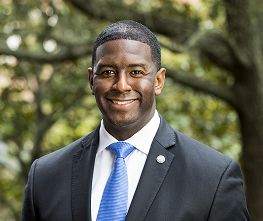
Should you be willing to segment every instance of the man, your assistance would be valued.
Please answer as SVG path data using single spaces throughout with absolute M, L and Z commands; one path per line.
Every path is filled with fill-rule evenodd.
M 243 190 L 243 181 L 239 165 L 228 157 L 172 129 L 156 111 L 155 96 L 160 94 L 164 84 L 165 74 L 165 69 L 161 67 L 161 56 L 159 43 L 151 31 L 141 24 L 131 21 L 120 21 L 109 26 L 99 35 L 95 43 L 93 53 L 92 66 L 89 70 L 89 80 L 92 93 L 102 114 L 102 122 L 95 131 L 67 146 L 35 161 L 31 168 L 27 185 L 25 191 L 22 213 L 22 220 L 60 221 L 103 220 L 151 221 L 155 220 L 198 221 L 241 221 L 250 220 Z M 124 173 L 128 180 L 128 184 L 122 188 L 122 182 L 118 182 L 117 187 L 108 188 L 117 167 L 116 162 L 121 159 Z M 116 143 L 122 145 L 120 151 L 128 146 L 134 148 L 129 151 L 129 156 L 119 157 L 112 148 Z M 124 198 L 124 202 L 115 207 L 115 199 L 118 194 Z M 124 211 L 119 219 L 117 213 Z

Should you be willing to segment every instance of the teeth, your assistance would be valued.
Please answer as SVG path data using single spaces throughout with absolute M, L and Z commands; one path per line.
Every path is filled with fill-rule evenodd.
M 113 100 L 111 101 L 115 104 L 117 104 L 121 105 L 133 102 L 135 100 L 124 101 L 120 101 Z

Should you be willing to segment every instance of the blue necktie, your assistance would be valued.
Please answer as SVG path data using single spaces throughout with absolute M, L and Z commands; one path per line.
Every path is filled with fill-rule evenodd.
M 117 158 L 114 165 L 114 169 L 109 177 L 105 187 L 100 205 L 99 211 L 98 212 L 97 221 L 104 221 L 108 220 L 113 221 L 124 221 L 126 216 L 127 211 L 128 193 L 128 179 L 126 165 L 124 159 L 132 152 L 134 148 L 131 144 L 124 142 L 118 142 L 110 145 L 109 147 L 113 153 L 117 156 Z

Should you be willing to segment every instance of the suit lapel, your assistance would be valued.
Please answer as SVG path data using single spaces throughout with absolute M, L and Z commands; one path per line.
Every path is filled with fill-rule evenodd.
M 72 199 L 72 215 L 74 221 L 80 221 L 84 220 L 89 221 L 91 220 L 91 197 L 92 179 L 94 163 L 96 152 L 98 146 L 99 136 L 99 130 L 100 124 L 96 130 L 83 139 L 82 144 L 84 147 L 73 155 L 72 178 L 72 187 L 71 191 Z
M 166 123 L 164 119 L 160 116 L 161 120 L 159 128 L 153 141 L 145 164 L 142 174 L 135 193 L 127 215 L 126 217 L 126 221 L 131 221 L 135 220 L 137 221 L 144 220 L 145 217 L 160 188 L 163 182 L 172 162 L 174 158 L 174 154 L 165 149 L 175 144 L 175 135 L 173 129 Z M 157 163 L 157 157 L 161 155 L 165 157 L 165 162 L 161 163 Z

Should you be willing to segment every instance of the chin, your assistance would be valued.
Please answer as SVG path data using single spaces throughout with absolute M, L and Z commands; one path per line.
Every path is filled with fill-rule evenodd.
M 132 119 L 131 120 L 130 115 L 127 117 L 120 117 L 112 118 L 110 122 L 112 122 L 110 123 L 116 127 L 127 128 L 128 128 L 134 125 L 136 125 L 137 122 L 141 122 L 140 121 L 139 119 Z
M 133 122 L 127 121 L 129 122 L 125 121 L 113 121 L 112 124 L 116 127 L 124 128 L 128 128 L 135 124 L 135 122 Z

